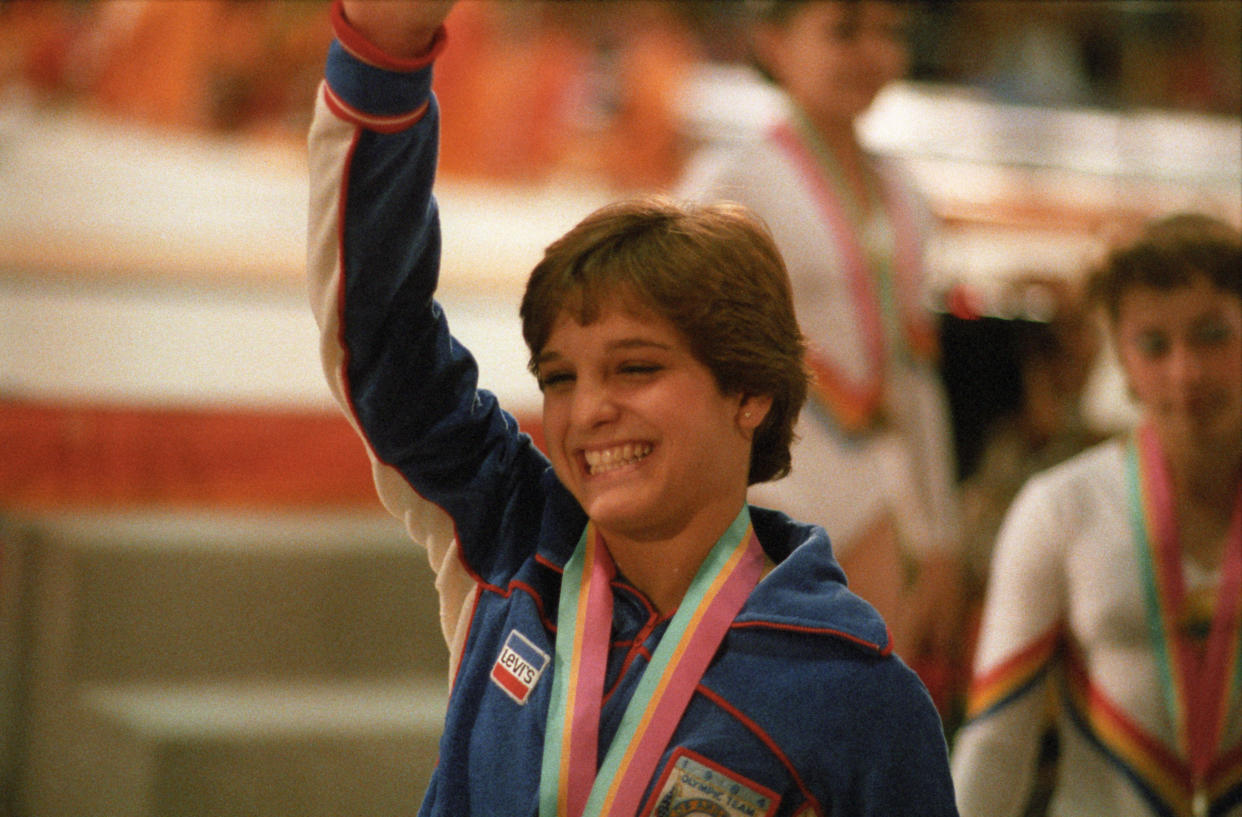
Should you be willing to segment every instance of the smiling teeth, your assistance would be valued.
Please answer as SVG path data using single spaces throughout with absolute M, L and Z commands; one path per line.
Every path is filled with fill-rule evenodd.
M 599 450 L 585 451 L 585 457 L 589 474 L 596 475 L 608 472 L 637 462 L 649 454 L 653 448 L 648 444 L 626 444 L 613 448 Z

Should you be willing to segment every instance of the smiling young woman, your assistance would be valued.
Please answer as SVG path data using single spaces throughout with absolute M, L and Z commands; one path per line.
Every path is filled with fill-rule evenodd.
M 586 326 L 561 313 L 538 360 L 544 395 L 543 424 L 549 456 L 558 475 L 596 525 L 620 571 L 644 591 L 661 611 L 674 611 L 710 546 L 720 537 L 745 503 L 752 432 L 764 416 L 757 406 L 771 399 L 722 394 L 710 371 L 691 354 L 688 344 L 666 319 L 611 309 Z
M 334 7 L 335 34 L 311 135 L 312 190 L 309 271 L 325 369 L 335 396 L 365 440 L 381 499 L 426 549 L 435 571 L 453 681 L 439 760 L 422 815 L 625 816 L 697 812 L 778 817 L 842 814 L 953 814 L 944 735 L 925 688 L 892 653 L 883 619 L 847 589 L 823 530 L 747 504 L 747 486 L 787 473 L 793 424 L 806 395 L 808 373 L 785 268 L 766 228 L 739 206 L 694 207 L 651 196 L 601 209 L 551 245 L 531 275 L 520 311 L 532 369 L 542 389 L 546 457 L 477 383 L 477 368 L 433 299 L 439 269 L 440 229 L 432 190 L 437 152 L 437 108 L 429 90 L 431 66 L 445 41 L 442 4 L 359 2 Z
M 747 485 L 777 477 L 787 471 L 793 420 L 806 395 L 807 383 L 801 334 L 794 317 L 787 277 L 766 229 L 742 208 L 730 204 L 688 209 L 670 200 L 653 197 L 606 206 L 552 245 L 533 272 L 521 309 L 534 372 L 544 393 L 544 431 L 551 460 L 559 476 L 600 529 L 623 573 L 646 591 L 661 610 L 673 610 L 708 549 L 745 504 Z

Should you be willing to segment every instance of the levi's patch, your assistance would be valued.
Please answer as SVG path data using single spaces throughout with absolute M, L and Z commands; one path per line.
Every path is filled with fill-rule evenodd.
M 678 748 L 660 780 L 650 817 L 772 817 L 781 799 L 775 793 L 688 750 Z
M 550 661 L 550 656 L 515 629 L 510 631 L 491 671 L 491 680 L 516 702 L 520 705 L 525 704 L 532 690 Z

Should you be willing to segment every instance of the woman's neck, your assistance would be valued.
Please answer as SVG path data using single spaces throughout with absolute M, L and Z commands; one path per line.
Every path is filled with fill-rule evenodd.
M 821 118 L 813 119 L 808 116 L 809 120 L 823 146 L 830 153 L 841 172 L 843 179 L 856 203 L 863 212 L 869 211 L 871 204 L 870 163 L 867 155 L 858 138 L 853 121 Z
M 841 170 L 841 175 L 859 209 L 864 212 L 871 210 L 871 166 L 854 130 L 853 122 L 832 122 L 826 128 L 821 125 L 815 125 L 824 144 Z
M 1218 508 L 1222 514 L 1231 513 L 1236 500 L 1239 481 L 1242 477 L 1242 445 L 1205 448 L 1181 452 L 1166 447 L 1165 459 L 1168 463 L 1174 492 L 1179 502 Z
M 671 536 L 657 537 L 634 536 L 601 528 L 600 532 L 619 573 L 645 595 L 663 615 L 670 615 L 678 608 L 699 569 L 719 540 L 723 536 L 744 506 L 744 501 L 734 507 L 731 514 L 719 514 L 692 521 Z
M 696 560 L 686 558 L 650 559 L 623 548 L 614 551 L 610 545 L 610 551 L 618 567 L 618 571 L 646 596 L 662 615 L 671 615 L 679 607 L 707 553 Z
M 1164 457 L 1168 467 L 1178 532 L 1178 540 L 1182 553 L 1205 569 L 1214 570 L 1220 566 L 1225 555 L 1238 499 L 1239 484 L 1242 480 L 1242 446 L 1202 447 L 1189 451 L 1166 445 Z

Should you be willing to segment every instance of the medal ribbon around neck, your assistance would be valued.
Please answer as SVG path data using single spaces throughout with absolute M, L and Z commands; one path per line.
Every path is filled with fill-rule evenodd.
M 632 817 L 662 755 L 697 686 L 737 614 L 762 574 L 764 558 L 745 506 L 700 567 L 656 649 L 626 709 L 615 736 L 597 773 L 598 733 L 612 621 L 612 580 L 616 569 L 595 526 L 589 522 L 565 569 L 560 593 L 552 691 L 548 715 L 540 785 L 540 817 Z
M 1204 651 L 1200 651 L 1177 623 L 1187 599 L 1172 488 L 1157 435 L 1149 424 L 1138 428 L 1128 452 L 1127 469 L 1131 520 L 1135 535 L 1147 604 L 1148 628 L 1155 648 L 1166 705 L 1171 712 L 1196 788 L 1205 784 L 1221 738 L 1225 715 L 1238 683 L 1240 645 L 1242 638 L 1242 488 L 1240 482 L 1225 549 L 1211 626 Z
M 814 391 L 845 431 L 864 431 L 876 421 L 882 407 L 886 350 L 884 315 L 893 313 L 903 329 L 907 351 L 918 360 L 935 360 L 938 344 L 929 321 L 921 316 L 917 282 L 921 275 L 920 235 L 907 202 L 896 184 L 885 184 L 882 175 L 880 189 L 870 191 L 892 228 L 895 243 L 893 264 L 877 261 L 875 270 L 864 248 L 862 209 L 854 203 L 838 163 L 800 112 L 796 112 L 790 123 L 781 124 L 771 133 L 774 140 L 789 155 L 808 184 L 841 253 L 850 292 L 863 340 L 868 372 L 861 378 L 852 378 L 821 354 L 810 353 L 809 362 L 816 376 Z

